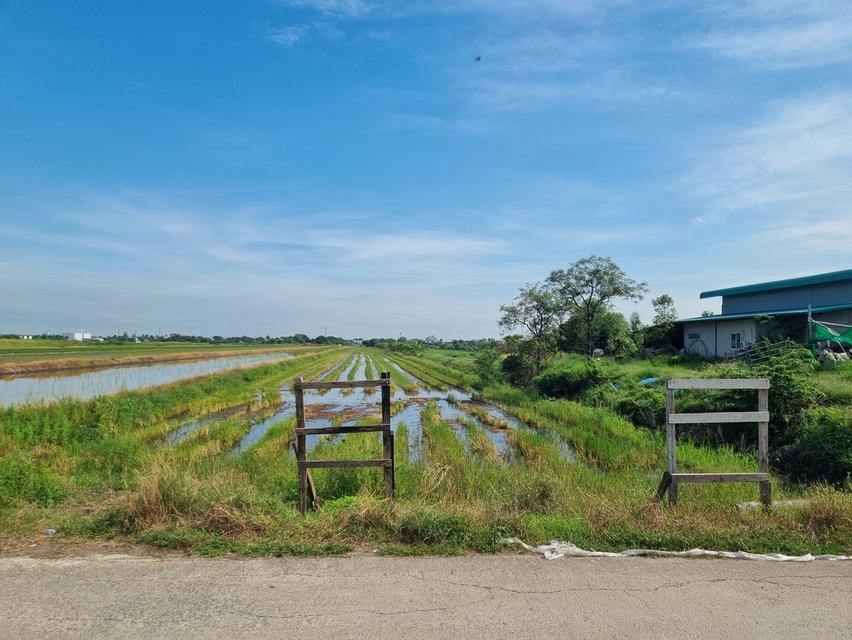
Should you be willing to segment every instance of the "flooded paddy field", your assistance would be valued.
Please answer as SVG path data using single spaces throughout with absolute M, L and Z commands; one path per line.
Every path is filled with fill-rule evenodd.
M 206 360 L 215 358 L 268 353 L 284 352 L 293 354 L 315 350 L 322 347 L 308 344 L 269 344 L 265 345 L 244 343 L 190 343 L 178 341 L 160 342 L 123 343 L 99 342 L 78 342 L 67 340 L 20 340 L 0 339 L 0 375 L 27 375 L 123 366 L 172 363 L 195 360 Z
M 501 460 L 511 463 L 517 457 L 513 450 L 511 432 L 539 433 L 496 406 L 480 400 L 473 400 L 470 391 L 454 387 L 443 389 L 432 388 L 392 360 L 384 359 L 382 364 L 388 364 L 409 383 L 407 391 L 398 385 L 393 385 L 391 395 L 391 428 L 395 434 L 404 430 L 408 461 L 420 461 L 424 451 L 424 439 L 422 413 L 426 407 L 433 406 L 440 420 L 450 425 L 455 435 L 471 455 L 475 453 L 474 442 L 485 437 Z M 261 441 L 273 426 L 295 418 L 295 400 L 291 385 L 285 383 L 278 391 L 280 401 L 268 411 L 259 413 L 247 405 L 200 417 L 179 426 L 167 437 L 167 444 L 179 444 L 201 429 L 208 429 L 234 418 L 241 418 L 248 425 L 245 434 L 231 451 L 231 455 L 240 455 Z M 362 389 L 305 390 L 306 427 L 314 428 L 336 426 L 350 426 L 367 422 L 378 423 L 381 419 L 379 387 Z M 359 354 L 338 362 L 312 379 L 327 381 L 366 380 L 365 371 L 379 372 L 381 367 L 367 354 Z M 543 437 L 553 442 L 564 460 L 574 460 L 574 454 L 569 445 L 550 432 L 541 432 Z M 346 436 L 309 435 L 306 439 L 308 451 L 313 451 L 321 442 L 340 443 Z M 285 448 L 285 455 L 293 456 L 292 448 Z
M 175 363 L 141 365 L 101 368 L 85 371 L 0 376 L 0 407 L 27 404 L 50 403 L 66 398 L 85 400 L 117 393 L 168 384 L 178 381 L 235 369 L 282 361 L 294 357 L 290 353 L 280 351 L 272 353 L 267 353 L 226 356 Z

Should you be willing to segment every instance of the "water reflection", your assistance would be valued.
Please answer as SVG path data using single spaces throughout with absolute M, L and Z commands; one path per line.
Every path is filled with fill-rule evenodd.
M 571 446 L 555 433 L 530 427 L 493 405 L 472 398 L 468 392 L 454 387 L 447 392 L 428 388 L 416 377 L 410 376 L 419 389 L 413 394 L 407 394 L 397 386 L 392 394 L 393 410 L 390 427 L 395 434 L 404 423 L 407 431 L 409 461 L 419 461 L 422 457 L 424 448 L 421 412 L 429 402 L 434 401 L 443 421 L 450 424 L 466 448 L 470 450 L 470 438 L 465 423 L 486 434 L 504 460 L 511 462 L 516 459 L 507 437 L 507 430 L 487 424 L 474 414 L 478 411 L 483 411 L 517 431 L 532 431 L 549 439 L 558 450 L 565 461 L 575 462 L 575 455 Z M 340 425 L 352 425 L 365 417 L 379 414 L 381 409 L 379 386 L 374 393 L 352 393 L 339 389 L 305 391 L 306 427 L 326 427 L 331 425 L 333 419 Z M 280 388 L 281 403 L 273 414 L 249 427 L 244 437 L 231 452 L 238 455 L 260 442 L 272 426 L 295 415 L 295 400 L 289 384 Z M 193 431 L 236 415 L 242 408 L 225 415 L 221 413 L 202 418 L 179 428 L 169 438 L 169 442 L 176 443 Z M 357 367 L 356 379 L 365 379 L 366 360 L 362 358 L 355 360 L 340 372 L 336 379 L 341 381 L 347 379 L 349 371 Z M 311 435 L 306 437 L 307 451 L 311 451 L 324 439 L 345 437 L 340 435 L 330 436 Z M 328 380 L 336 366 L 316 378 Z M 282 455 L 294 455 L 289 448 Z
M 292 358 L 291 353 L 273 353 L 222 357 L 169 364 L 137 365 L 101 369 L 68 375 L 45 376 L 0 377 L 0 406 L 48 403 L 67 398 L 86 400 L 101 396 L 117 394 L 122 391 L 146 388 L 239 368 L 281 361 Z

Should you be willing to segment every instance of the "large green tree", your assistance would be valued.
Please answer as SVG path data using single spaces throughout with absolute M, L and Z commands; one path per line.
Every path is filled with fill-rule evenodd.
M 576 261 L 566 268 L 552 271 L 546 282 L 556 292 L 562 309 L 568 311 L 581 327 L 584 336 L 583 351 L 590 355 L 595 347 L 595 328 L 598 324 L 602 315 L 610 311 L 615 300 L 641 300 L 648 290 L 647 283 L 633 280 L 610 258 L 593 255 Z

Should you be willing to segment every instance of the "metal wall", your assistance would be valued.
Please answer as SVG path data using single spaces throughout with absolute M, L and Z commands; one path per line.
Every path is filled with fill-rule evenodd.
M 684 341 L 684 349 L 686 353 L 707 357 L 717 356 L 721 357 L 731 350 L 731 333 L 742 333 L 742 339 L 752 343 L 757 339 L 757 329 L 755 320 L 751 318 L 745 319 L 685 322 L 682 326 Z
M 770 291 L 723 296 L 722 309 L 722 314 L 746 313 L 804 308 L 810 305 L 815 307 L 848 304 L 852 304 L 852 279 L 844 281 Z

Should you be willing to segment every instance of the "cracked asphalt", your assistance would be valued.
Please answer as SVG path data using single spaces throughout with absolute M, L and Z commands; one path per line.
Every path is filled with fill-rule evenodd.
M 62 559 L 0 558 L 0 635 L 4 638 L 332 638 L 425 638 L 448 637 L 483 638 L 744 638 L 852 638 L 852 562 L 779 563 L 720 560 L 653 559 L 565 559 L 549 561 L 530 555 L 469 556 L 456 558 L 395 558 L 364 555 L 330 558 L 218 559 L 101 555 Z

